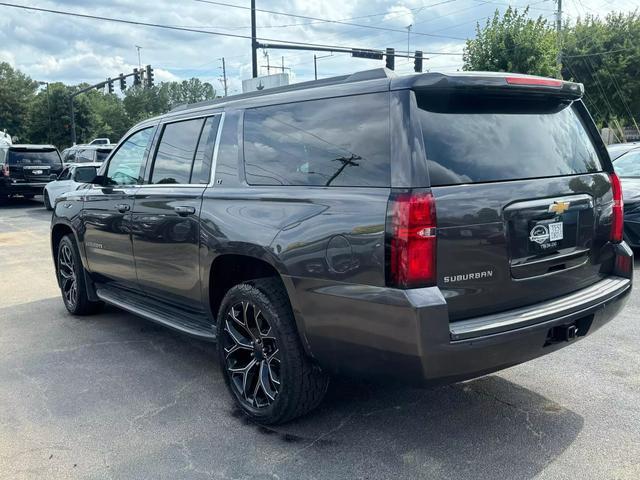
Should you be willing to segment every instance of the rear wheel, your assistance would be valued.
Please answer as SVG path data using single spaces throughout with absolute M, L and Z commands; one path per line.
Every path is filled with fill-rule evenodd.
M 218 314 L 218 350 L 221 368 L 227 385 L 238 405 L 246 415 L 260 423 L 267 424 L 283 423 L 308 412 L 320 403 L 327 389 L 328 377 L 306 356 L 300 341 L 286 292 L 278 279 L 259 279 L 232 287 L 224 298 Z
M 102 302 L 97 302 L 89 300 L 87 293 L 83 267 L 75 241 L 71 235 L 66 235 L 61 239 L 58 250 L 56 262 L 58 281 L 65 306 L 70 313 L 77 315 L 87 315 L 99 311 L 102 306 Z
M 54 210 L 50 201 L 48 192 L 45 189 L 44 193 L 43 198 L 44 196 L 44 205 L 47 210 Z

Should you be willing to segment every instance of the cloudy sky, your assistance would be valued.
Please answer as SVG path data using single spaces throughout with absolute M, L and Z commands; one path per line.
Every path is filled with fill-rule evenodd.
M 16 9 L 0 5 L 0 61 L 6 61 L 38 80 L 70 83 L 97 82 L 121 72 L 129 72 L 139 64 L 136 45 L 141 46 L 141 64 L 150 64 L 156 69 L 156 80 L 176 80 L 197 76 L 221 89 L 221 57 L 225 57 L 230 93 L 241 90 L 241 80 L 251 76 L 250 40 L 209 34 L 176 31 Z M 304 42 L 366 48 L 407 50 L 407 25 L 412 25 L 409 41 L 410 50 L 421 49 L 426 52 L 425 68 L 433 70 L 455 70 L 461 66 L 464 39 L 474 36 L 476 22 L 484 23 L 495 10 L 504 10 L 508 4 L 521 8 L 530 5 L 530 15 L 554 20 L 555 0 L 371 0 L 324 0 L 320 1 L 288 0 L 257 0 L 256 8 L 264 10 L 257 13 L 258 36 L 263 39 Z M 0 0 L 7 3 L 243 36 L 250 35 L 249 0 L 215 0 L 216 5 L 206 0 L 103 0 L 63 0 L 51 1 Z M 266 75 L 267 53 L 271 65 L 282 65 L 282 56 L 295 81 L 312 80 L 314 73 L 313 52 L 281 50 L 270 50 L 258 53 L 261 73 Z M 609 11 L 631 11 L 639 7 L 639 0 L 565 0 L 563 7 L 569 20 L 588 14 L 606 15 Z M 383 61 L 354 59 L 347 55 L 318 52 L 318 77 L 325 77 L 381 66 Z M 397 58 L 397 72 L 412 71 L 412 61 Z

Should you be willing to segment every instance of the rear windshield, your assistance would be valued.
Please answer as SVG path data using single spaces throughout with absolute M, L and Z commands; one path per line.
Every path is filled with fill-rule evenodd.
M 601 171 L 602 167 L 594 146 L 575 108 L 566 104 L 545 104 L 540 101 L 526 105 L 513 100 L 495 98 L 493 102 L 452 102 L 444 106 L 418 97 L 419 112 L 432 185 L 437 186 L 581 174 Z
M 61 167 L 62 163 L 59 154 L 56 150 L 30 150 L 10 149 L 7 157 L 9 165 L 17 166 L 38 165 Z
M 111 152 L 113 150 L 97 150 L 96 152 L 96 156 L 95 161 L 98 162 L 104 162 L 107 158 Z

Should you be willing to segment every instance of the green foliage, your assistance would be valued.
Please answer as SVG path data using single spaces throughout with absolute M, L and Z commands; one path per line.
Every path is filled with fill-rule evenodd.
M 556 37 L 548 22 L 541 17 L 534 19 L 528 18 L 528 8 L 521 13 L 516 9 L 509 7 L 501 17 L 497 10 L 492 19 L 488 20 L 482 29 L 478 23 L 476 39 L 467 40 L 464 52 L 464 70 L 485 71 L 499 71 L 554 76 L 557 72 L 556 58 L 557 54 Z
M 586 94 L 586 102 L 597 121 L 602 124 L 612 124 L 633 125 L 633 117 L 637 120 L 640 115 L 640 15 L 637 11 L 627 14 L 613 13 L 602 19 L 590 16 L 584 19 L 578 19 L 574 26 L 566 28 L 563 52 L 563 77 L 584 83 Z
M 0 62 L 0 129 L 6 129 L 10 135 L 18 137 L 19 141 L 23 141 L 28 135 L 26 126 L 28 114 L 28 106 L 31 99 L 38 87 L 37 83 L 24 74 L 14 69 L 7 62 Z
M 180 82 L 165 82 L 150 89 L 139 86 L 128 89 L 122 95 L 110 94 L 94 90 L 75 96 L 74 105 L 77 139 L 78 143 L 86 143 L 97 137 L 108 137 L 114 142 L 119 140 L 126 131 L 141 120 L 165 113 L 178 104 L 196 102 L 215 98 L 215 91 L 211 84 L 193 78 Z M 24 143 L 52 143 L 61 149 L 71 145 L 70 96 L 76 91 L 89 85 L 67 86 L 61 83 L 52 83 L 38 90 L 39 84 L 6 63 L 0 63 L 0 128 L 4 129 Z

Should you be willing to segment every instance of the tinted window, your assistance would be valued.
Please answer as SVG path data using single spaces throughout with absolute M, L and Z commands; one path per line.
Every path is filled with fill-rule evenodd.
M 209 117 L 206 121 L 201 134 L 193 165 L 190 181 L 189 183 L 196 184 L 208 184 L 210 179 L 210 174 L 217 133 L 220 116 Z
M 65 168 L 60 174 L 57 179 L 58 181 L 69 180 L 71 176 L 70 173 L 70 168 Z
M 390 178 L 389 102 L 387 94 L 371 94 L 349 97 L 313 101 L 246 110 L 244 120 L 244 148 L 245 172 L 248 183 L 258 185 L 375 186 L 389 186 Z
M 432 185 L 443 185 L 569 175 L 600 171 L 601 165 L 595 149 L 582 122 L 574 109 L 565 105 L 522 105 L 502 99 L 493 101 L 499 105 L 479 102 L 453 106 L 453 112 L 419 110 Z
M 640 177 L 640 148 L 639 150 L 630 152 L 619 157 L 614 161 L 613 165 L 616 172 L 619 176 L 624 177 Z
M 204 119 L 191 120 L 172 123 L 165 125 L 157 151 L 150 183 L 155 184 L 188 184 L 198 141 L 203 125 Z
M 147 128 L 137 132 L 127 139 L 119 148 L 110 160 L 106 176 L 108 184 L 115 185 L 134 185 L 142 182 L 141 176 L 141 172 L 144 166 L 145 156 L 145 152 L 149 145 L 153 132 L 153 128 Z
M 34 165 L 43 165 L 47 166 L 60 167 L 62 163 L 59 154 L 56 150 L 32 150 L 10 149 L 8 155 L 8 164 L 17 166 Z
M 104 162 L 108 157 L 111 152 L 111 149 L 107 150 L 96 150 L 96 156 L 95 161 L 98 162 Z
M 239 111 L 225 113 L 225 117 L 220 138 L 216 162 L 216 183 L 220 183 L 224 185 L 236 185 L 240 184 L 239 165 L 239 157 L 238 132 L 240 125 L 240 113 Z
M 94 150 L 92 149 L 82 149 L 84 150 L 79 150 L 76 156 L 75 162 L 80 163 L 89 163 L 95 161 L 93 160 Z
M 97 169 L 95 166 L 87 166 L 85 167 L 80 167 L 76 168 L 74 176 L 74 180 L 79 183 L 86 183 L 92 181 L 96 175 Z

